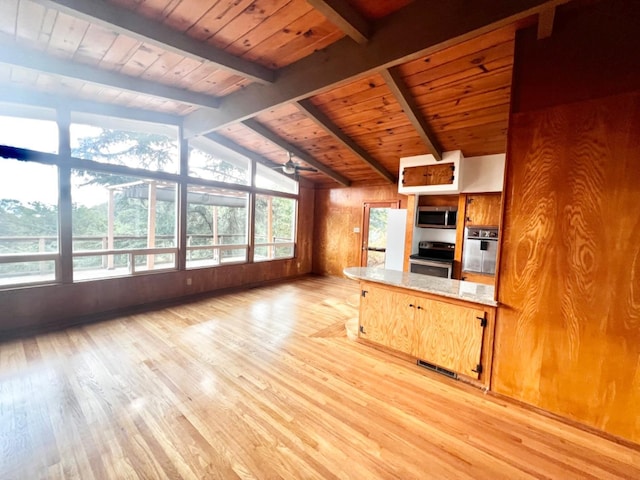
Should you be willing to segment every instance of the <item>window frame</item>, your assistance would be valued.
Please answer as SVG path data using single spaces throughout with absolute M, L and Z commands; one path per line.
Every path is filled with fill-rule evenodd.
M 9 263 L 17 258 L 26 261 L 55 261 L 55 279 L 22 283 L 8 283 L 0 286 L 0 290 L 56 284 L 67 284 L 170 272 L 191 270 L 196 267 L 187 267 L 187 237 L 186 232 L 187 194 L 189 185 L 233 190 L 248 193 L 247 245 L 224 245 L 224 249 L 247 248 L 246 261 L 232 262 L 221 262 L 215 265 L 203 265 L 200 269 L 295 259 L 298 255 L 299 201 L 299 183 L 295 193 L 276 191 L 256 186 L 256 172 L 258 163 L 264 163 L 264 168 L 272 168 L 268 161 L 263 162 L 254 156 L 247 157 L 250 179 L 247 185 L 223 182 L 190 176 L 188 162 L 189 143 L 178 120 L 171 124 L 172 117 L 158 113 L 159 121 L 141 120 L 137 114 L 127 118 L 120 115 L 100 115 L 115 123 L 121 118 L 133 122 L 159 123 L 159 128 L 178 129 L 179 168 L 177 173 L 150 170 L 77 158 L 71 155 L 69 126 L 71 117 L 75 114 L 69 110 L 25 106 L 23 117 L 39 119 L 40 115 L 29 116 L 28 112 L 43 110 L 47 119 L 51 119 L 51 112 L 55 112 L 59 135 L 58 153 L 48 153 L 0 144 L 0 161 L 15 160 L 52 165 L 58 167 L 58 252 L 11 255 L 0 255 L 0 263 Z M 130 250 L 130 256 L 169 253 L 174 254 L 174 267 L 169 269 L 136 270 L 134 257 L 130 272 L 120 276 L 108 276 L 85 279 L 74 278 L 73 259 L 78 257 L 111 254 L 111 250 L 73 252 L 72 224 L 71 173 L 75 169 L 154 180 L 174 182 L 177 186 L 176 219 L 176 247 Z M 257 195 L 294 199 L 293 241 L 280 244 L 292 247 L 292 256 L 255 261 L 255 200 Z M 94 116 L 92 112 L 80 112 L 80 115 Z M 112 254 L 123 254 L 124 250 L 114 250 Z M 21 104 L 15 104 L 15 111 L 20 111 Z M 8 117 L 14 112 L 9 110 Z M 202 246 L 209 249 L 213 246 Z M 218 144 L 222 148 L 229 148 Z

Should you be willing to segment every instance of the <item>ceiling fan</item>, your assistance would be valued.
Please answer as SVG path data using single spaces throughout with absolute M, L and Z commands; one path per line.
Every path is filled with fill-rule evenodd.
M 288 156 L 288 161 L 284 164 L 273 168 L 277 168 L 282 169 L 283 173 L 291 175 L 297 175 L 299 171 L 304 171 L 317 172 L 318 170 L 314 168 L 310 167 L 305 167 L 297 164 L 293 162 L 291 152 L 287 152 Z

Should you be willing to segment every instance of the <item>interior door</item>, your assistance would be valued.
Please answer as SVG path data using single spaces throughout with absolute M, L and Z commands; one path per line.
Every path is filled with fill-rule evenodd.
M 385 268 L 385 262 L 387 243 L 388 213 L 390 209 L 397 209 L 399 206 L 399 201 L 387 201 L 385 202 L 365 202 L 363 208 L 362 248 L 360 265 L 364 267 Z

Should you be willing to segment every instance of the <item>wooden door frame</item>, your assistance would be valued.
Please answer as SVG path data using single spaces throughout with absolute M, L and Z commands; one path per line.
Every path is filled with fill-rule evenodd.
M 374 201 L 364 201 L 363 203 L 360 240 L 359 244 L 360 252 L 360 267 L 366 267 L 368 252 L 367 248 L 368 246 L 369 212 L 371 207 L 386 207 L 392 209 L 400 209 L 400 200 L 388 200 L 386 201 L 380 200 Z M 364 245 L 366 241 L 368 245 Z

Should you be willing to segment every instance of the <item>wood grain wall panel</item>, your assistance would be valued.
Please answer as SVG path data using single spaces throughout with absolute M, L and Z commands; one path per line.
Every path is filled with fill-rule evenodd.
M 313 273 L 342 276 L 343 268 L 360 265 L 361 247 L 361 233 L 354 232 L 354 228 L 362 229 L 363 203 L 370 201 L 400 201 L 400 208 L 407 209 L 408 196 L 398 194 L 396 185 L 386 185 L 382 186 L 366 186 L 345 188 L 317 189 L 315 193 L 314 255 L 313 262 Z
M 519 55 L 527 57 L 530 61 L 522 63 L 514 70 L 514 86 L 521 90 L 514 98 L 514 111 L 528 111 L 571 102 L 635 91 L 640 83 L 640 55 L 630 49 L 629 44 L 637 41 L 637 27 L 640 22 L 640 5 L 637 1 L 611 0 L 588 8 L 576 9 L 562 16 L 562 11 L 571 9 L 571 3 L 559 10 L 555 18 L 553 36 L 538 44 L 530 39 L 536 32 L 528 31 L 528 40 L 519 43 Z M 594 59 L 601 61 L 601 68 L 595 68 Z M 537 67 L 543 62 L 547 64 L 546 68 Z M 561 42 L 563 48 L 553 48 Z M 615 22 L 615 28 L 608 27 Z
M 636 379 L 640 355 L 640 298 L 637 287 L 640 277 L 640 247 L 635 237 L 640 224 L 640 214 L 638 208 L 640 166 L 638 132 L 640 128 L 640 93 L 564 106 L 525 115 L 517 115 L 513 118 L 507 193 L 507 205 L 503 238 L 499 301 L 501 305 L 499 315 L 495 386 L 497 391 L 636 441 L 640 440 L 640 432 L 629 419 L 640 399 L 640 390 L 634 390 L 632 378 Z
M 640 81 L 630 94 L 626 82 L 619 83 L 620 95 L 612 95 L 609 63 L 617 63 L 621 56 L 635 56 L 635 42 L 617 43 L 620 33 L 636 39 L 638 34 L 633 22 L 623 16 L 602 14 L 626 2 L 600 2 L 593 5 L 586 24 L 584 14 L 559 18 L 563 28 L 545 44 L 537 43 L 534 29 L 519 36 L 516 63 L 517 73 L 536 71 L 555 72 L 570 83 L 557 86 L 552 105 L 542 109 L 528 102 L 539 97 L 550 83 L 533 84 L 529 80 L 516 84 L 514 107 L 526 109 L 511 116 L 498 298 L 500 305 L 498 313 L 493 386 L 498 392 L 630 440 L 640 443 L 640 426 L 638 422 L 640 351 L 640 246 L 636 238 L 640 223 L 640 152 Z M 590 71 L 580 78 L 560 73 L 572 69 L 571 55 L 581 43 L 584 52 L 595 37 L 603 44 L 627 49 L 609 56 L 601 48 L 590 53 Z M 609 86 L 605 91 L 599 84 L 587 86 L 592 94 L 607 94 L 577 102 L 571 81 L 579 91 L 584 81 L 601 81 Z M 582 60 L 574 57 L 582 69 Z
M 299 275 L 311 272 L 314 247 L 314 189 L 300 187 L 297 240 L 297 258 L 267 262 L 144 275 L 62 285 L 35 287 L 0 291 L 0 333 L 25 329 L 68 325 L 98 314 L 107 313 L 155 302 L 159 302 L 234 287 Z M 192 285 L 186 286 L 186 278 L 192 278 Z

